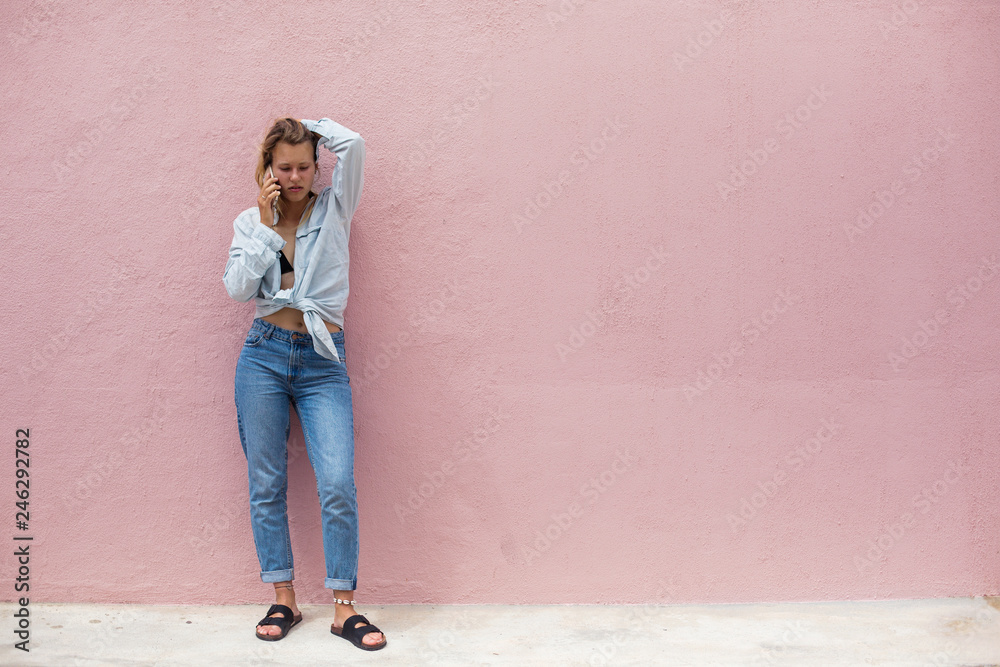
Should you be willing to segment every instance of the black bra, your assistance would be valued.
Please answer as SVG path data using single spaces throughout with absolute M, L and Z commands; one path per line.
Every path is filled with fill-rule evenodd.
M 285 256 L 282 251 L 278 251 L 281 274 L 284 274 L 289 272 L 293 272 L 293 268 Z

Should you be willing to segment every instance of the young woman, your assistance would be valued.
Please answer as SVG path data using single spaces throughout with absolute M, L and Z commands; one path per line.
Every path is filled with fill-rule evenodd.
M 348 295 L 348 244 L 350 224 L 362 191 L 365 148 L 362 136 L 327 118 L 316 121 L 285 118 L 276 120 L 261 145 L 255 177 L 260 189 L 257 205 L 242 212 L 234 222 L 234 235 L 223 279 L 230 297 L 243 303 L 255 298 L 255 318 L 241 350 L 235 373 L 235 397 L 239 435 L 248 464 L 250 513 L 262 582 L 273 583 L 277 599 L 255 628 L 258 639 L 278 641 L 303 618 L 295 603 L 293 563 L 286 508 L 287 454 L 291 405 L 299 416 L 320 499 L 326 571 L 325 587 L 333 590 L 336 607 L 331 632 L 366 650 L 378 650 L 387 644 L 381 631 L 353 609 L 359 555 L 358 520 L 355 485 L 352 395 L 345 363 L 343 315 Z M 317 171 L 318 148 L 323 144 L 338 156 L 330 184 L 317 195 L 311 190 Z

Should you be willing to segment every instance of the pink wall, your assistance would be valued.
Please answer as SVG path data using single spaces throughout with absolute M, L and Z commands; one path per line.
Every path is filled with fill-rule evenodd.
M 366 189 L 352 228 L 352 294 L 346 316 L 348 363 L 354 379 L 361 545 L 358 599 L 382 603 L 728 602 L 962 596 L 1000 593 L 999 230 L 998 9 L 990 2 L 645 2 L 331 3 L 295 14 L 227 1 L 139 5 L 43 2 L 4 4 L 2 51 L 5 286 L 4 434 L 30 427 L 33 600 L 232 603 L 267 600 L 250 533 L 245 463 L 235 423 L 232 374 L 253 310 L 228 298 L 221 280 L 235 216 L 254 202 L 253 146 L 276 115 L 334 119 L 366 137 Z M 290 507 L 300 602 L 326 602 L 318 504 L 300 432 L 292 438 Z M 4 458 L 3 525 L 13 526 L 13 445 Z

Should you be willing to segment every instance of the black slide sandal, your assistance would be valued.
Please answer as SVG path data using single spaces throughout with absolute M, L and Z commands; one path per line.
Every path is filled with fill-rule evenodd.
M 335 628 L 331 623 L 331 633 L 346 639 L 359 648 L 370 651 L 382 649 L 388 642 L 384 636 L 382 642 L 371 646 L 364 644 L 362 640 L 365 635 L 374 632 L 382 632 L 377 626 L 370 624 L 367 618 L 360 614 L 356 614 L 346 619 L 343 628 Z M 356 625 L 360 622 L 368 623 L 362 627 Z
M 302 614 L 293 617 L 291 609 L 284 605 L 272 604 L 266 613 L 265 618 L 258 622 L 258 626 L 276 625 L 281 629 L 281 633 L 277 635 L 262 635 L 255 628 L 255 635 L 260 639 L 266 641 L 277 641 L 284 638 L 288 633 L 291 627 L 302 621 Z M 283 617 L 273 617 L 269 615 L 282 612 Z

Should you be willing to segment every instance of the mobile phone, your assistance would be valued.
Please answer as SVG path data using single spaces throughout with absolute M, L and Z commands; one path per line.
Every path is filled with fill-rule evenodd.
M 272 226 L 276 225 L 278 221 L 277 200 L 277 196 L 272 202 L 272 209 L 273 217 Z M 268 173 L 270 178 L 273 178 L 273 174 L 270 164 L 268 167 Z

